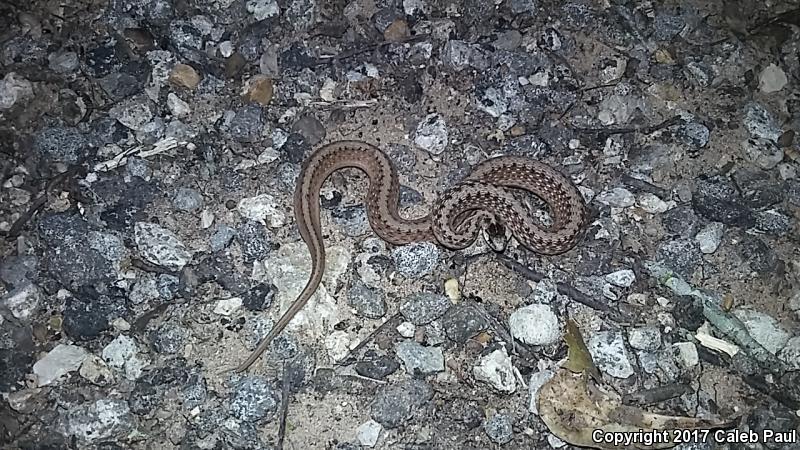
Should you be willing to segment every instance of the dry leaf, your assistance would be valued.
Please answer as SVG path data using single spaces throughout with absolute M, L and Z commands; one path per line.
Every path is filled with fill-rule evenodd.
M 565 331 L 564 339 L 568 346 L 568 359 L 563 365 L 564 368 L 576 373 L 580 373 L 587 371 L 599 384 L 601 381 L 601 376 L 582 337 L 580 330 L 576 324 L 568 318 Z

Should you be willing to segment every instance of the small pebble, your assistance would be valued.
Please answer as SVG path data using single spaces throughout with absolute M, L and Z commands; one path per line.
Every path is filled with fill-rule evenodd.
M 441 347 L 425 347 L 415 342 L 405 341 L 401 341 L 395 347 L 395 351 L 398 357 L 402 360 L 407 372 L 411 375 L 418 373 L 425 375 L 444 371 L 444 357 Z
M 511 333 L 514 337 L 527 344 L 532 345 L 545 345 L 550 344 L 556 341 L 560 338 L 560 327 L 558 318 L 552 310 L 550 306 L 543 304 L 532 304 L 518 309 L 512 313 L 509 319 L 509 325 Z
M 175 85 L 193 90 L 198 86 L 201 80 L 201 77 L 194 68 L 188 65 L 178 63 L 175 66 L 170 73 L 169 77 L 169 81 Z
M 479 365 L 473 366 L 473 375 L 476 380 L 484 382 L 488 384 L 498 391 L 506 393 L 513 393 L 516 389 L 516 379 L 512 362 L 504 347 L 480 358 Z

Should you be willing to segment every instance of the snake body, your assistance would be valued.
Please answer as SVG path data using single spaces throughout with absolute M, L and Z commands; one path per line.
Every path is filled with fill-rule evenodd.
M 385 241 L 397 245 L 431 240 L 449 249 L 462 249 L 472 245 L 487 222 L 495 220 L 506 226 L 521 245 L 539 254 L 554 255 L 566 252 L 576 245 L 588 220 L 584 199 L 570 179 L 551 167 L 533 159 L 516 156 L 502 156 L 489 159 L 477 165 L 465 180 L 443 193 L 437 200 L 431 213 L 421 218 L 405 219 L 398 214 L 399 184 L 397 173 L 389 157 L 375 146 L 361 141 L 339 141 L 322 146 L 303 163 L 293 199 L 295 217 L 299 232 L 311 255 L 312 263 L 311 275 L 304 289 L 245 361 L 234 370 L 242 373 L 266 350 L 270 342 L 283 330 L 317 290 L 325 269 L 325 252 L 321 227 L 319 195 L 322 185 L 333 172 L 348 167 L 361 169 L 370 178 L 366 202 L 368 220 L 373 231 Z M 550 209 L 553 225 L 546 228 L 538 225 L 527 207 L 511 193 L 515 189 L 525 190 L 543 199 Z

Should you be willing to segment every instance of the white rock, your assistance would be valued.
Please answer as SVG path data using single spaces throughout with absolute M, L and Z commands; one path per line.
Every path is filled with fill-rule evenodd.
M 625 269 L 617 271 L 605 275 L 605 280 L 611 283 L 616 286 L 626 288 L 631 286 L 636 279 L 635 273 L 629 269 Z
M 32 83 L 17 74 L 13 72 L 8 72 L 0 82 L 0 110 L 9 109 L 18 101 L 30 98 L 34 96 Z
M 800 336 L 795 336 L 790 339 L 778 355 L 780 359 L 786 363 L 787 365 L 795 370 L 800 370 Z
M 132 338 L 124 335 L 119 335 L 103 349 L 102 356 L 109 366 L 125 370 L 125 379 L 134 380 L 138 378 L 149 362 L 139 352 L 138 346 Z
M 610 190 L 601 192 L 597 197 L 597 200 L 612 207 L 623 208 L 629 207 L 635 205 L 635 197 L 633 193 L 624 188 L 617 187 Z
M 537 398 L 539 389 L 556 374 L 552 370 L 546 369 L 532 374 L 529 383 L 529 412 L 538 415 Z
M 768 351 L 774 355 L 783 348 L 790 338 L 790 334 L 781 327 L 775 319 L 768 315 L 755 310 L 739 308 L 734 310 L 733 314 L 743 322 L 750 335 Z
M 6 295 L 3 300 L 3 304 L 9 309 L 14 317 L 18 319 L 27 319 L 37 310 L 42 296 L 40 289 L 35 285 L 30 282 L 13 290 Z
M 617 331 L 601 331 L 591 335 L 587 343 L 587 346 L 594 361 L 598 368 L 611 376 L 624 379 L 630 377 L 634 372 L 625 347 L 622 334 Z
M 678 352 L 677 357 L 678 362 L 685 368 L 689 369 L 695 366 L 699 363 L 699 357 L 696 346 L 693 342 L 681 342 L 679 343 L 674 343 L 673 346 Z
M 712 222 L 699 231 L 695 237 L 695 241 L 697 242 L 702 253 L 709 254 L 714 253 L 720 245 L 723 236 L 724 228 L 724 224 L 717 222 Z
M 787 76 L 781 68 L 773 63 L 763 69 L 759 77 L 759 89 L 761 92 L 768 93 L 777 92 L 783 89 L 788 82 Z
M 238 211 L 244 217 L 251 220 L 260 222 L 265 224 L 272 228 L 278 228 L 282 226 L 286 223 L 286 219 L 285 215 L 280 209 L 276 199 L 272 195 L 266 194 L 261 194 L 254 197 L 245 198 L 241 200 L 238 205 Z
M 31 408 L 35 403 L 30 403 L 31 399 L 41 392 L 41 389 L 37 388 L 29 388 L 7 393 L 7 400 L 10 407 L 14 410 L 21 413 L 29 413 Z
M 95 355 L 90 355 L 83 363 L 80 368 L 79 373 L 83 378 L 98 386 L 107 386 L 114 382 L 114 377 L 113 373 L 103 360 L 103 359 Z
M 239 297 L 232 297 L 230 298 L 218 300 L 214 309 L 213 312 L 217 314 L 225 316 L 229 316 L 243 305 L 243 300 Z
M 413 338 L 415 333 L 415 329 L 416 329 L 415 325 L 409 322 L 405 321 L 398 325 L 396 329 L 401 336 L 405 338 Z
M 246 3 L 246 10 L 253 15 L 256 20 L 259 21 L 276 16 L 280 13 L 280 9 L 276 0 L 248 0 Z
M 429 114 L 417 125 L 414 141 L 416 145 L 432 154 L 437 155 L 442 153 L 445 149 L 448 143 L 449 137 L 447 127 L 443 118 L 437 114 Z
M 192 112 L 190 105 L 173 93 L 169 93 L 167 97 L 167 105 L 172 115 L 178 118 L 183 118 L 188 116 Z
M 546 345 L 557 341 L 561 336 L 558 318 L 550 306 L 541 304 L 533 304 L 518 309 L 512 313 L 509 319 L 509 325 L 512 336 L 519 339 L 523 342 L 530 345 Z
M 349 347 L 350 339 L 347 332 L 340 330 L 336 330 L 329 334 L 325 339 L 325 347 L 330 357 L 335 361 L 342 361 L 348 356 L 350 348 Z
M 666 211 L 670 208 L 670 205 L 662 200 L 654 194 L 650 193 L 641 193 L 638 197 L 636 202 L 638 206 L 648 213 L 653 214 L 658 214 L 662 213 Z
M 225 41 L 220 43 L 219 45 L 219 49 L 220 53 L 224 58 L 228 58 L 229 57 L 234 53 L 235 49 L 231 41 L 227 40 Z
M 379 423 L 371 419 L 359 426 L 357 430 L 357 438 L 362 446 L 373 447 L 377 444 L 382 427 Z
M 477 380 L 485 382 L 489 384 L 497 390 L 506 393 L 513 393 L 516 389 L 516 380 L 511 359 L 507 353 L 505 347 L 482 357 L 478 366 L 473 367 L 473 375 Z
M 181 270 L 191 259 L 192 255 L 174 233 L 156 224 L 143 222 L 138 222 L 135 224 L 134 235 L 136 244 L 143 258 L 152 263 L 177 271 Z
M 39 387 L 48 385 L 56 381 L 63 376 L 78 369 L 89 354 L 84 348 L 76 346 L 64 344 L 60 344 L 33 365 L 33 372 L 37 378 L 37 384 Z

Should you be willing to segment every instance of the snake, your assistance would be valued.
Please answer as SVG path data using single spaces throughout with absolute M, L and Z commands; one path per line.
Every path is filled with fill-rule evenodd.
M 399 212 L 399 181 L 397 172 L 390 158 L 376 146 L 363 141 L 343 140 L 327 144 L 314 151 L 302 164 L 294 192 L 293 203 L 296 226 L 311 255 L 311 274 L 303 290 L 252 352 L 234 371 L 243 373 L 253 364 L 305 305 L 319 287 L 325 268 L 325 249 L 322 235 L 320 211 L 320 190 L 329 176 L 340 169 L 355 168 L 364 172 L 369 180 L 366 199 L 367 218 L 371 228 L 383 241 L 399 246 L 421 242 L 433 242 L 452 250 L 466 249 L 476 241 L 482 228 L 493 222 L 505 226 L 522 247 L 543 255 L 556 255 L 564 253 L 575 247 L 582 237 L 588 221 L 588 212 L 584 198 L 571 179 L 545 163 L 529 157 L 510 155 L 492 157 L 477 164 L 465 178 L 439 195 L 430 213 L 420 218 L 403 218 Z M 549 207 L 552 225 L 541 226 L 528 207 L 513 194 L 518 190 L 526 191 L 540 198 Z

